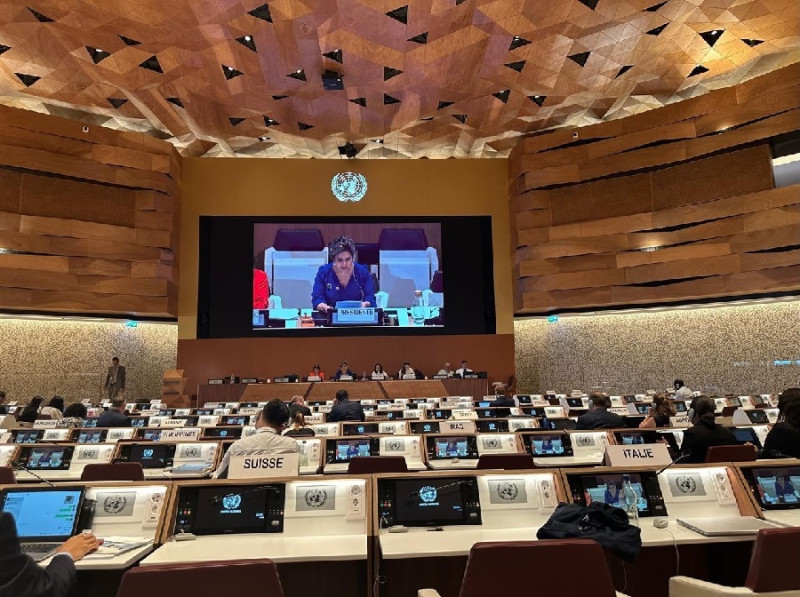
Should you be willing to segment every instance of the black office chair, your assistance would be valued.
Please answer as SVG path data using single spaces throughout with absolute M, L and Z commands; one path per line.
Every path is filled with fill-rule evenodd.
M 348 467 L 348 474 L 396 473 L 408 472 L 407 464 L 404 457 L 400 456 L 370 456 L 366 457 L 355 457 L 350 460 Z

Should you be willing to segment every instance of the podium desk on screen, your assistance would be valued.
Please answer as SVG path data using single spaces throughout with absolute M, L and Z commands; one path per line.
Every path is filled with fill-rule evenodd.
M 183 442 L 141 441 L 119 441 L 113 458 L 123 462 L 137 462 L 141 464 L 146 479 L 186 479 L 206 477 L 218 467 L 222 452 L 220 442 L 213 440 Z
M 483 541 L 535 540 L 537 530 L 546 522 L 560 501 L 564 501 L 566 497 L 558 471 L 542 469 L 526 471 L 433 471 L 403 474 L 379 474 L 374 476 L 374 501 L 373 522 L 378 544 L 379 570 L 386 580 L 381 589 L 381 596 L 409 595 L 421 587 L 435 588 L 442 594 L 458 594 L 467 555 L 474 544 Z M 409 530 L 403 533 L 389 532 L 390 528 L 401 524 Z
M 142 562 L 141 566 L 213 561 L 235 561 L 268 557 L 277 564 L 285 595 L 353 595 L 366 597 L 370 575 L 368 564 L 368 538 L 371 532 L 371 518 L 368 511 L 371 500 L 371 487 L 366 476 L 331 477 L 312 476 L 301 478 L 280 478 L 257 480 L 177 481 L 167 524 L 162 535 L 164 544 Z M 182 532 L 196 536 L 192 541 L 175 541 L 174 537 Z

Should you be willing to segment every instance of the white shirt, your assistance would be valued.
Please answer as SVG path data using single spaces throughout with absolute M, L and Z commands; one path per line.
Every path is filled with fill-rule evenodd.
M 462 367 L 456 370 L 456 374 L 460 375 L 462 378 L 467 374 L 472 374 L 474 370 L 472 370 L 467 367 Z
M 245 455 L 266 453 L 271 454 L 299 453 L 297 441 L 292 436 L 283 436 L 271 427 L 265 426 L 258 429 L 256 433 L 246 438 L 240 439 L 233 443 L 225 454 L 219 468 L 213 473 L 213 478 L 218 478 L 222 474 L 227 472 L 231 455 Z
M 675 400 L 684 400 L 688 399 L 692 397 L 692 392 L 689 388 L 684 385 L 675 392 L 674 397 Z

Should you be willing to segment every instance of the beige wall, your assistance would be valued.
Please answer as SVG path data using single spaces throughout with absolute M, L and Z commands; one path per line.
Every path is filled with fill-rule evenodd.
M 800 300 L 791 302 L 604 315 L 566 316 L 553 324 L 544 319 L 516 320 L 515 325 L 515 350 L 519 392 L 535 393 L 548 389 L 560 391 L 601 389 L 611 394 L 642 392 L 647 389 L 664 390 L 677 377 L 682 378 L 691 389 L 711 393 L 772 393 L 800 385 Z M 775 361 L 790 361 L 790 364 L 775 365 Z
M 493 230 L 495 293 L 498 335 L 513 333 L 507 179 L 507 160 L 270 160 L 231 158 L 183 159 L 180 263 L 179 338 L 186 339 L 196 338 L 196 319 L 198 264 L 198 228 L 200 215 L 333 216 L 396 216 L 491 215 Z M 330 182 L 335 173 L 348 170 L 364 174 L 368 181 L 368 192 L 360 203 L 341 203 L 331 195 Z
M 96 401 L 103 397 L 102 384 L 112 356 L 119 356 L 122 365 L 126 366 L 128 398 L 159 398 L 163 371 L 175 368 L 177 337 L 177 325 L 171 324 L 139 323 L 137 328 L 129 328 L 121 321 L 75 321 L 32 319 L 2 319 L 0 323 L 0 388 L 8 393 L 8 400 L 28 401 L 34 395 L 42 395 L 47 400 L 56 395 L 62 395 L 67 402 L 79 401 L 86 398 Z

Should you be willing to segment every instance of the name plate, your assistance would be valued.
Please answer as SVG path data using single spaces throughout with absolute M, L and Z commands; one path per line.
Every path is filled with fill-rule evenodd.
M 616 467 L 647 466 L 666 466 L 672 462 L 666 445 L 660 443 L 640 446 L 612 445 L 607 445 L 605 457 L 606 465 Z
M 199 428 L 186 428 L 184 429 L 167 429 L 162 432 L 158 441 L 192 440 L 199 440 L 200 430 Z
M 625 407 L 612 407 L 607 409 L 607 411 L 622 416 L 626 416 L 630 414 L 636 414 L 637 412 L 634 404 L 630 404 Z
M 242 378 L 241 383 L 246 384 L 254 384 L 258 383 L 258 379 L 256 378 Z
M 215 426 L 219 423 L 219 417 L 214 415 L 203 415 L 198 418 L 198 426 L 202 427 Z
M 33 424 L 33 429 L 49 429 L 56 428 L 58 421 L 56 420 L 36 420 Z
M 232 455 L 230 459 L 228 474 L 229 479 L 277 477 L 295 476 L 299 475 L 299 454 L 293 453 L 291 454 L 267 454 L 245 455 Z
M 439 432 L 442 433 L 458 432 L 475 433 L 476 430 L 475 421 L 441 421 L 439 424 Z
M 164 427 L 168 428 L 173 427 L 185 427 L 187 420 L 185 419 L 166 419 L 161 422 L 160 427 Z
M 378 314 L 376 309 L 372 307 L 361 307 L 357 308 L 339 308 L 334 311 L 332 321 L 332 325 L 363 324 L 368 324 L 377 325 L 378 319 Z
M 210 385 L 222 385 L 224 382 L 224 380 L 220 378 L 216 378 L 212 379 L 208 379 L 207 382 Z
M 111 428 L 113 429 L 109 429 L 106 438 L 107 442 L 119 441 L 121 439 L 131 439 L 134 434 L 134 428 L 119 428 L 115 429 Z
M 670 426 L 676 428 L 685 428 L 689 427 L 690 423 L 689 418 L 687 415 L 670 417 Z
M 769 423 L 773 424 L 777 422 L 779 414 L 779 410 L 776 408 L 770 408 L 768 409 L 763 409 L 767 415 Z
M 237 413 L 239 415 L 247 416 L 258 415 L 262 409 L 255 407 L 245 407 L 239 409 Z
M 446 409 L 449 408 L 458 408 L 462 405 L 457 401 L 440 401 L 438 404 L 438 408 Z
M 471 409 L 453 409 L 452 412 L 452 418 L 459 420 L 466 420 L 477 419 L 477 413 Z
M 308 382 L 318 382 L 322 381 L 321 377 L 319 376 L 308 376 L 307 379 Z
M 565 412 L 563 408 L 559 406 L 549 406 L 544 409 L 546 418 L 565 418 Z
M 71 430 L 67 428 L 63 429 L 49 429 L 45 431 L 42 437 L 42 441 L 65 441 Z
M 403 419 L 418 419 L 422 417 L 422 409 L 407 409 L 403 411 Z

